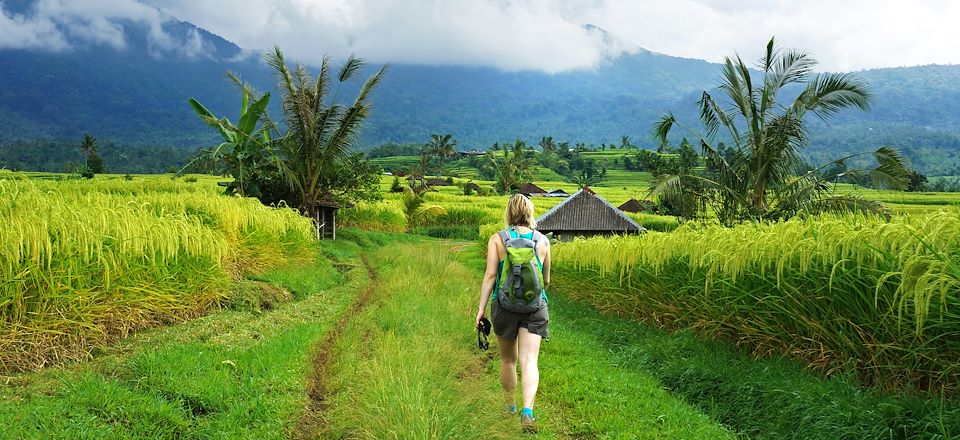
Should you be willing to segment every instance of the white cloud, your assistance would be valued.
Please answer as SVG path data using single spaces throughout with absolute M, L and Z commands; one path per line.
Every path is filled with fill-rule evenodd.
M 667 3 L 644 0 L 257 0 L 144 0 L 179 18 L 200 25 L 254 52 L 279 44 L 289 56 L 316 65 L 326 53 L 338 58 L 354 53 L 377 62 L 488 65 L 510 70 L 531 69 L 550 71 L 593 67 L 605 58 L 636 50 L 636 45 L 667 54 L 717 61 L 737 51 L 751 61 L 759 56 L 766 41 L 774 34 L 784 46 L 803 48 L 815 54 L 826 70 L 850 70 L 874 67 L 960 62 L 960 53 L 955 48 L 960 30 L 951 20 L 960 16 L 960 2 L 949 0 L 919 0 L 912 2 L 888 0 L 807 0 L 673 0 Z M 148 24 L 151 47 L 164 52 L 175 51 L 188 56 L 203 56 L 207 43 L 191 34 L 186 41 L 174 41 L 161 27 L 168 17 L 137 0 L 38 0 L 36 16 L 26 18 L 0 14 L 0 46 L 63 50 L 81 42 L 123 48 L 124 38 L 116 20 L 125 19 Z M 583 28 L 583 24 L 595 24 L 620 38 L 608 41 L 603 34 Z
M 626 47 L 608 44 L 601 36 L 584 28 L 578 17 L 561 14 L 554 0 L 496 1 L 458 0 L 422 0 L 400 1 L 365 0 L 346 1 L 272 0 L 252 3 L 244 0 L 227 0 L 214 3 L 189 0 L 155 0 L 156 4 L 173 14 L 212 30 L 245 48 L 264 50 L 277 43 L 291 56 L 313 64 L 319 63 L 325 53 L 339 58 L 354 53 L 372 60 L 432 64 L 491 65 L 509 70 L 528 69 L 556 71 L 597 65 L 605 56 L 620 54 Z
M 945 0 L 923 0 L 908 2 L 889 0 L 809 0 L 801 2 L 790 0 L 751 1 L 745 0 L 674 0 L 669 3 L 621 0 L 592 1 L 588 0 L 571 0 L 583 20 L 591 20 L 624 38 L 656 51 L 674 55 L 721 61 L 723 57 L 738 52 L 746 59 L 752 61 L 760 56 L 767 40 L 774 35 L 781 44 L 806 50 L 814 54 L 823 68 L 833 70 L 854 70 L 867 68 L 937 63 L 944 64 L 960 62 L 960 52 L 956 51 L 956 41 L 960 41 L 960 28 L 952 22 L 960 15 L 960 2 Z
M 159 56 L 165 53 L 176 53 L 189 57 L 205 56 L 209 51 L 209 43 L 204 41 L 197 31 L 189 32 L 185 39 L 176 38 L 164 31 L 163 25 L 171 20 L 170 16 L 151 6 L 135 0 L 39 0 L 32 5 L 32 9 L 26 14 L 13 14 L 4 8 L 0 10 L 0 48 L 40 49 L 44 50 L 61 51 L 88 44 L 108 46 L 119 50 L 127 47 L 127 40 L 122 22 L 127 21 L 147 26 L 147 46 L 154 55 Z

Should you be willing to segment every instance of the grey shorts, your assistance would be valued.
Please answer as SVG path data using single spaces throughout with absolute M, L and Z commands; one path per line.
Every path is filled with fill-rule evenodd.
M 549 336 L 548 329 L 549 317 L 548 308 L 546 305 L 536 312 L 528 313 L 516 313 L 501 309 L 498 301 L 494 299 L 491 306 L 492 316 L 492 321 L 494 332 L 499 337 L 511 340 L 516 340 L 520 326 L 526 328 L 529 332 L 540 335 L 544 340 Z

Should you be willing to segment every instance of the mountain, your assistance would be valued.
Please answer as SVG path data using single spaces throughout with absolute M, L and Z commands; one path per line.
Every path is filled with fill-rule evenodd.
M 120 48 L 99 44 L 84 44 L 62 51 L 0 49 L 0 117 L 9 128 L 0 144 L 0 167 L 5 167 L 2 143 L 16 140 L 77 139 L 86 131 L 104 140 L 131 148 L 171 146 L 189 150 L 216 142 L 218 136 L 200 122 L 185 102 L 194 96 L 217 114 L 236 118 L 240 95 L 223 77 L 228 69 L 264 90 L 273 90 L 273 73 L 255 56 L 251 57 L 233 43 L 189 23 L 168 16 L 161 25 L 167 44 L 158 44 L 152 28 L 144 22 L 113 20 L 122 29 L 126 44 Z M 373 98 L 373 114 L 364 132 L 362 145 L 425 142 L 431 133 L 453 133 L 462 147 L 482 149 L 495 142 L 520 138 L 533 141 L 547 135 L 572 142 L 615 143 L 625 134 L 642 146 L 654 147 L 647 131 L 656 118 L 668 110 L 695 126 L 697 100 L 703 90 L 719 84 L 719 66 L 700 60 L 678 58 L 637 48 L 594 68 L 551 74 L 532 71 L 509 72 L 482 67 L 393 64 Z M 957 174 L 960 135 L 960 66 L 926 66 L 858 71 L 877 95 L 872 112 L 843 111 L 831 124 L 813 123 L 809 156 L 820 161 L 848 151 L 863 151 L 885 144 L 899 147 L 923 170 L 938 174 Z M 0 3 L 8 15 L 30 16 L 34 2 L 7 0 Z M 603 33 L 603 39 L 622 45 L 611 36 Z M 29 160 L 20 158 L 19 166 L 29 166 Z M 599 28 L 587 26 L 591 32 L 604 32 Z M 275 98 L 272 113 L 278 115 Z M 351 97 L 352 89 L 340 95 Z

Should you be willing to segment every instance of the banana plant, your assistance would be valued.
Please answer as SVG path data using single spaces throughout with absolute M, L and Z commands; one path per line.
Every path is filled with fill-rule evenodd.
M 267 93 L 258 98 L 254 91 L 231 75 L 231 79 L 238 84 L 242 92 L 242 100 L 239 120 L 235 125 L 226 117 L 218 118 L 195 98 L 189 98 L 189 105 L 205 124 L 217 129 L 222 138 L 222 142 L 199 156 L 184 167 L 185 169 L 196 160 L 203 159 L 225 165 L 226 169 L 234 178 L 238 185 L 238 191 L 241 196 L 246 196 L 248 191 L 244 184 L 249 178 L 275 166 L 276 156 L 274 149 L 276 143 L 271 134 L 271 130 L 275 130 L 275 126 L 266 115 L 271 95 Z

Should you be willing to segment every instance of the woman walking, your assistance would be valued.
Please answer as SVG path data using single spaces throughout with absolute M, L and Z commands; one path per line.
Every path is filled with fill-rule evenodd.
M 491 307 L 493 329 L 497 337 L 501 359 L 500 380 L 504 392 L 506 412 L 516 413 L 517 362 L 520 364 L 522 394 L 521 426 L 524 432 L 536 432 L 533 407 L 539 382 L 538 358 L 541 341 L 548 336 L 548 324 L 549 320 L 546 290 L 550 283 L 550 241 L 535 230 L 534 206 L 526 196 L 516 194 L 508 201 L 505 212 L 505 229 L 490 237 L 487 244 L 486 269 L 480 291 L 480 298 L 476 320 L 478 326 L 486 314 L 486 305 L 492 294 L 493 299 Z

